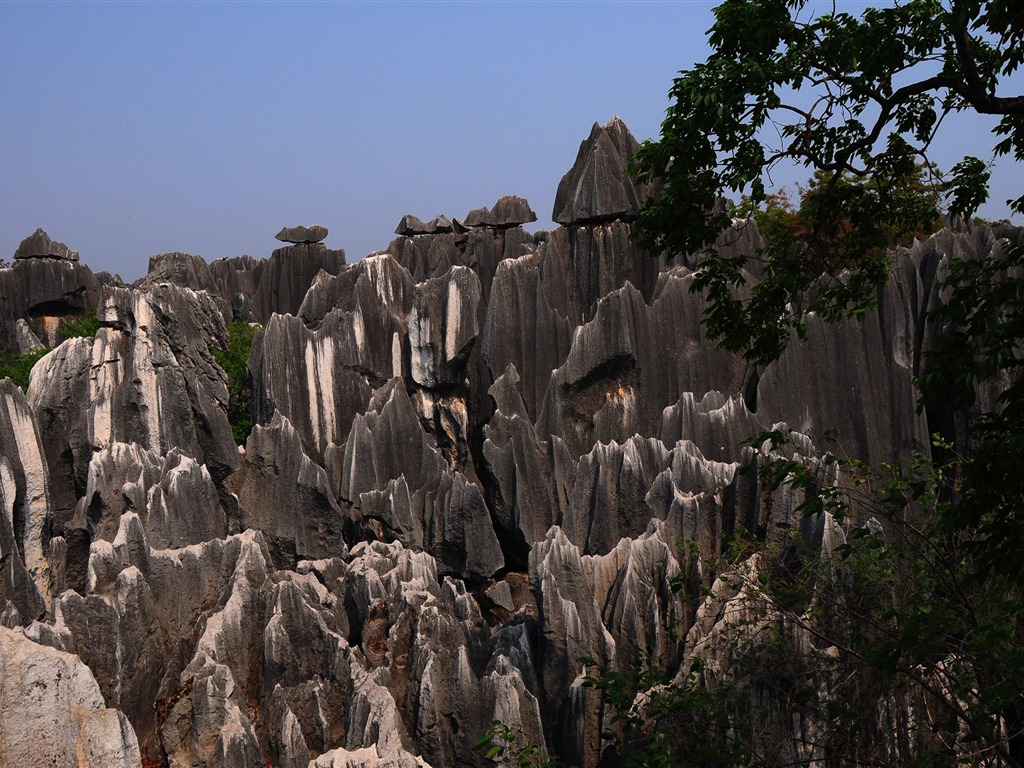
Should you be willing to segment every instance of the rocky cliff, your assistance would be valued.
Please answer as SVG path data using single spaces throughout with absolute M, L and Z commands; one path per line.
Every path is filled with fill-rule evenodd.
M 472 745 L 495 718 L 522 732 L 525 739 L 587 768 L 600 765 L 608 713 L 595 690 L 584 686 L 583 657 L 624 669 L 642 653 L 672 673 L 686 656 L 708 655 L 721 611 L 700 601 L 717 577 L 712 566 L 738 528 L 769 538 L 797 528 L 819 545 L 831 535 L 827 522 L 799 519 L 794 498 L 766 502 L 754 477 L 737 470 L 759 460 L 741 441 L 781 422 L 803 434 L 798 450 L 810 457 L 828 429 L 838 427 L 843 450 L 866 461 L 901 461 L 927 444 L 931 414 L 916 413 L 912 383 L 929 330 L 924 319 L 946 259 L 986 254 L 1012 232 L 979 227 L 966 235 L 941 234 L 895 255 L 895 277 L 867 318 L 831 326 L 809 320 L 810 339 L 759 372 L 708 344 L 701 329 L 702 299 L 689 291 L 692 266 L 637 252 L 629 238 L 632 219 L 651 189 L 634 187 L 624 169 L 636 141 L 617 118 L 592 130 L 557 190 L 553 232 L 528 233 L 522 226 L 537 219 L 526 201 L 509 195 L 462 218 L 404 216 L 388 249 L 351 264 L 323 244 L 324 227 L 284 228 L 271 258 L 206 261 L 183 253 L 153 257 L 148 275 L 132 286 L 89 272 L 73 251 L 38 232 L 21 244 L 13 267 L 0 269 L 0 349 L 54 347 L 33 369 L 27 392 L 0 380 L 0 764 L 30 765 L 25 750 L 38 744 L 54 765 L 350 768 L 487 765 Z M 248 364 L 255 424 L 244 446 L 235 446 L 227 414 L 229 381 L 212 354 L 226 345 L 228 322 L 259 322 Z M 739 220 L 721 246 L 752 255 L 762 242 L 753 223 Z M 93 337 L 59 341 L 57 327 L 92 310 L 100 327 Z

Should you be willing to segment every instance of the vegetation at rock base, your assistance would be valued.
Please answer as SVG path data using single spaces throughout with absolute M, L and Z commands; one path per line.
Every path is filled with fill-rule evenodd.
M 556 758 L 545 754 L 541 747 L 524 742 L 522 734 L 500 720 L 494 720 L 474 746 L 474 750 L 482 754 L 486 759 L 514 764 L 518 768 L 559 768 L 564 765 Z
M 24 391 L 28 387 L 31 371 L 35 364 L 44 356 L 51 351 L 51 347 L 44 347 L 37 350 L 25 353 L 16 353 L 0 350 L 0 379 L 8 377 Z M 97 318 L 94 310 L 88 310 L 81 320 L 67 320 L 63 321 L 57 331 L 57 336 L 64 340 L 79 337 L 93 337 L 101 325 Z
M 35 351 L 19 354 L 0 350 L 0 379 L 9 378 L 23 390 L 27 390 L 32 369 L 37 362 L 51 350 L 47 348 L 42 348 Z
M 228 416 L 234 438 L 237 444 L 244 445 L 252 428 L 251 404 L 252 386 L 247 367 L 247 363 L 251 350 L 255 327 L 246 321 L 235 321 L 228 324 L 228 343 L 224 349 L 213 348 L 212 352 L 217 363 L 227 373 L 229 395 Z
M 57 330 L 57 336 L 62 339 L 67 339 L 80 337 L 93 338 L 102 325 L 98 319 L 95 310 L 90 309 L 86 311 L 85 315 L 79 320 L 64 320 Z

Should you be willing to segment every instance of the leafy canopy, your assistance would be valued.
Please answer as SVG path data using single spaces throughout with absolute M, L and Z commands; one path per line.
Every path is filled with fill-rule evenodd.
M 888 276 L 887 248 L 923 227 L 934 215 L 914 192 L 920 164 L 929 165 L 929 149 L 947 114 L 967 110 L 1000 116 L 993 153 L 1024 159 L 1024 96 L 1004 94 L 1000 84 L 1024 62 L 1024 5 L 1017 0 L 909 0 L 883 8 L 869 8 L 859 18 L 837 10 L 817 15 L 808 0 L 726 0 L 715 9 L 716 22 L 709 33 L 712 55 L 675 79 L 660 140 L 641 145 L 632 169 L 640 182 L 661 184 L 663 192 L 641 212 L 635 230 L 640 244 L 653 253 L 665 251 L 674 256 L 700 255 L 700 268 L 692 286 L 710 300 L 705 322 L 710 338 L 758 363 L 770 362 L 782 353 L 792 333 L 805 334 L 798 306 L 831 320 L 872 307 L 876 289 Z M 724 256 L 709 247 L 732 223 L 730 214 L 715 202 L 724 196 L 747 194 L 755 207 L 766 199 L 766 178 L 779 163 L 795 163 L 830 174 L 817 200 L 806 245 L 785 239 L 767 244 L 760 280 L 749 286 L 744 256 Z M 982 160 L 968 155 L 951 170 L 946 197 L 952 214 L 968 218 L 987 197 L 988 169 Z M 1024 212 L 1024 196 L 1009 202 L 1014 211 Z M 813 285 L 813 299 L 800 303 Z

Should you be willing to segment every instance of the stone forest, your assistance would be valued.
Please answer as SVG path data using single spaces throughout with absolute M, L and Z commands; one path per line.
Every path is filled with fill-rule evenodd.
M 89 269 L 72 249 L 39 230 L 25 239 L 0 271 L 0 345 L 6 361 L 23 361 L 24 382 L 0 378 L 0 762 L 3 766 L 373 768 L 564 764 L 588 768 L 624 764 L 629 740 L 659 719 L 622 716 L 667 690 L 713 692 L 731 683 L 732 705 L 757 722 L 743 738 L 784 765 L 827 759 L 828 719 L 781 690 L 790 670 L 767 651 L 783 644 L 805 667 L 843 655 L 810 621 L 815 599 L 770 600 L 765 547 L 839 570 L 854 523 L 828 510 L 805 514 L 805 499 L 846 482 L 826 453 L 871 466 L 910 466 L 943 415 L 919 408 L 914 383 L 934 328 L 926 313 L 944 300 L 940 284 L 950 259 L 982 259 L 1024 236 L 1007 224 L 941 231 L 892 253 L 892 276 L 871 312 L 831 325 L 809 315 L 807 341 L 793 342 L 777 362 L 756 366 L 707 342 L 701 327 L 705 299 L 689 290 L 698 261 L 640 253 L 629 235 L 640 205 L 657 190 L 634 184 L 626 166 L 638 143 L 618 118 L 593 129 L 556 191 L 553 231 L 526 232 L 536 215 L 525 198 L 506 196 L 461 218 L 429 211 L 402 217 L 390 246 L 349 264 L 321 226 L 285 226 L 271 257 L 207 260 L 180 252 L 152 256 L 147 275 L 132 284 Z M 925 691 L 858 688 L 874 729 L 854 737 L 896 765 L 915 740 L 942 737 Z M 717 247 L 746 257 L 753 282 L 762 238 L 754 221 L 737 216 Z M 744 735 L 699 713 L 669 727 L 723 746 Z M 756 470 L 774 455 L 809 470 L 812 483 L 773 487 Z M 656 682 L 627 693 L 612 686 L 643 666 Z M 843 684 L 811 672 L 818 707 Z M 753 437 L 786 432 L 785 445 Z

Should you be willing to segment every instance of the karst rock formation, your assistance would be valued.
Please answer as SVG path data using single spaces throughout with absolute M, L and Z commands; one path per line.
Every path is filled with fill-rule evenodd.
M 827 521 L 801 519 L 795 498 L 765 503 L 755 475 L 738 471 L 759 457 L 743 440 L 781 423 L 800 434 L 798 449 L 811 457 L 827 429 L 838 428 L 845 451 L 868 462 L 900 461 L 928 444 L 930 414 L 916 412 L 913 387 L 946 259 L 984 256 L 1017 231 L 980 226 L 965 234 L 941 233 L 896 255 L 894 276 L 869 316 L 832 326 L 809 319 L 810 338 L 762 370 L 708 344 L 701 329 L 703 299 L 690 291 L 693 265 L 639 252 L 630 240 L 631 221 L 652 190 L 633 185 L 625 168 L 636 141 L 618 118 L 593 130 L 557 189 L 553 231 L 529 232 L 522 227 L 538 218 L 525 199 L 510 195 L 461 217 L 404 215 L 388 248 L 353 263 L 324 244 L 324 226 L 285 227 L 276 237 L 286 243 L 268 258 L 203 259 L 179 252 L 152 257 L 148 275 L 132 285 L 90 268 L 40 229 L 18 246 L 13 266 L 0 269 L 0 348 L 15 353 L 53 347 L 34 367 L 26 393 L 8 379 L 0 387 L 0 765 L 348 768 L 492 765 L 473 745 L 494 719 L 582 768 L 601 766 L 609 711 L 585 679 L 584 657 L 624 670 L 641 654 L 674 671 L 697 653 L 714 660 L 716 622 L 729 612 L 700 602 L 717 577 L 711 565 L 738 527 L 768 538 L 796 528 L 823 548 L 834 534 Z M 229 383 L 212 352 L 225 346 L 231 321 L 257 324 L 248 365 L 254 426 L 243 447 L 236 446 L 227 414 Z M 752 222 L 738 220 L 719 245 L 751 256 L 762 243 Z M 100 326 L 94 337 L 60 340 L 58 328 L 93 311 Z

